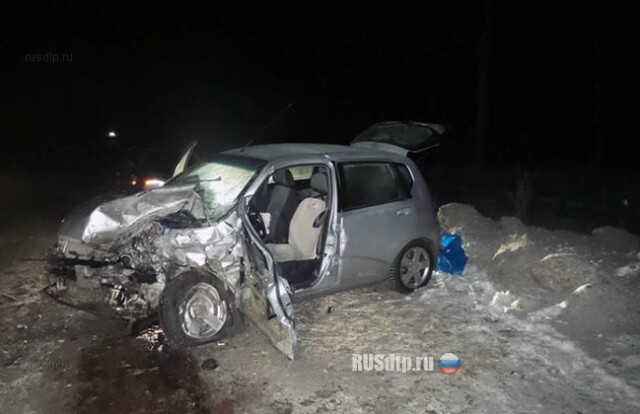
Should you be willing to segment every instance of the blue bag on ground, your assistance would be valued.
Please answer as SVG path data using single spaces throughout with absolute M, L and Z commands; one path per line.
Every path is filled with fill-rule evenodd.
M 461 236 L 457 234 L 443 233 L 441 237 L 441 247 L 437 259 L 437 264 L 436 269 L 440 271 L 456 275 L 462 275 L 468 259 L 463 249 Z

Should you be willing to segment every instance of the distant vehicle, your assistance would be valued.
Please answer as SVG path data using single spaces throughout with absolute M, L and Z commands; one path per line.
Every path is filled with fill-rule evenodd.
M 133 148 L 128 150 L 123 156 L 118 171 L 118 179 L 117 190 L 122 193 L 133 193 L 160 187 L 166 183 L 173 175 L 174 169 L 184 150 L 179 149 L 144 147 L 146 148 Z M 194 161 L 192 156 L 191 162 Z
M 219 340 L 230 333 L 240 311 L 266 333 L 276 347 L 293 360 L 296 340 L 293 301 L 386 280 L 396 290 L 407 294 L 429 283 L 439 246 L 440 232 L 430 192 L 419 170 L 406 154 L 432 146 L 441 132 L 428 123 L 379 123 L 356 138 L 350 146 L 317 144 L 277 144 L 253 146 L 222 152 L 185 169 L 195 147 L 190 145 L 174 169 L 174 175 L 164 186 L 110 201 L 84 204 L 62 222 L 51 262 L 52 294 L 63 302 L 93 310 L 103 309 L 132 321 L 157 315 L 167 338 L 176 346 L 193 346 Z

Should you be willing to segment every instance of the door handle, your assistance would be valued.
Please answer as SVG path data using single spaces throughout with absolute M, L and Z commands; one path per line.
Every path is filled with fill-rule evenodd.
M 397 210 L 396 214 L 399 215 L 409 215 L 411 212 L 411 208 L 403 208 L 398 210 Z

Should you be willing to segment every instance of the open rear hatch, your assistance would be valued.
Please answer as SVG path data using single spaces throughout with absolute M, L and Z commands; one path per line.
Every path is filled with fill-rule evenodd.
M 439 145 L 442 138 L 446 130 L 445 125 L 431 123 L 391 121 L 374 124 L 361 133 L 352 141 L 351 145 L 358 147 L 382 150 L 406 156 L 408 153 L 419 153 L 430 149 Z

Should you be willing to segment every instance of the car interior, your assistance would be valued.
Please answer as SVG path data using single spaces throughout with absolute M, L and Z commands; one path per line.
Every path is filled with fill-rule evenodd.
M 272 254 L 279 272 L 295 289 L 310 285 L 317 277 L 321 262 L 326 228 L 325 223 L 328 217 L 328 201 L 330 192 L 327 169 L 324 165 L 304 165 L 304 166 L 284 168 L 275 172 L 261 186 L 251 201 L 249 217 L 252 224 Z

